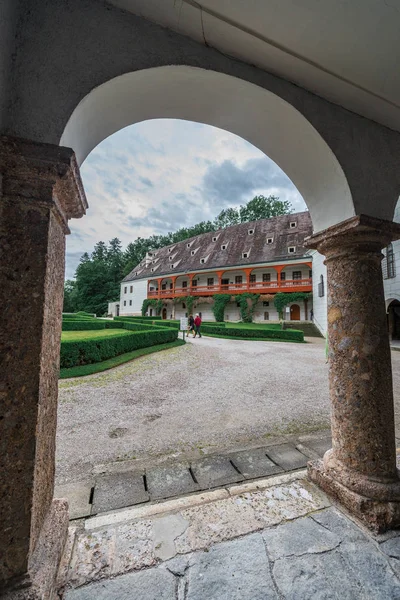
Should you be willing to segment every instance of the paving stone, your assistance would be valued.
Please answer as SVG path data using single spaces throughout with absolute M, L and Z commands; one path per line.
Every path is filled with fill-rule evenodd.
M 271 576 L 261 535 L 255 534 L 242 539 L 220 544 L 211 548 L 209 552 L 192 556 L 192 562 L 187 574 L 187 600 L 274 600 L 278 598 Z
M 159 568 L 155 568 L 143 571 L 131 573 L 116 577 L 112 579 L 105 580 L 77 589 L 68 591 L 65 597 L 68 600 L 176 600 L 176 578 L 167 569 Z
M 361 529 L 352 521 L 340 512 L 335 507 L 331 507 L 323 511 L 312 514 L 312 519 L 317 522 L 330 531 L 341 537 L 342 540 L 349 542 L 365 541 L 368 539 Z
M 386 554 L 391 557 L 396 559 L 400 559 L 400 536 L 398 536 L 384 542 L 380 544 L 380 549 Z
M 290 444 L 282 444 L 279 445 L 268 447 L 267 454 L 270 459 L 281 467 L 286 470 L 292 470 L 301 468 L 306 466 L 309 459 Z
M 208 489 L 219 486 L 243 481 L 244 477 L 236 471 L 227 456 L 216 456 L 202 459 L 202 460 L 192 463 L 192 471 L 202 490 L 203 489 Z
M 230 458 L 246 479 L 250 479 L 268 476 L 274 474 L 280 473 L 284 470 L 271 461 L 266 454 L 267 450 L 266 448 L 262 448 L 240 452 L 230 456 Z
M 153 548 L 153 529 L 151 520 L 141 520 L 135 523 L 124 524 L 115 528 L 115 543 L 111 571 L 113 575 L 119 575 L 126 572 L 152 566 L 156 563 L 156 557 Z
M 310 437 L 312 436 L 303 436 L 299 438 L 303 445 L 310 448 L 316 452 L 322 458 L 326 451 L 332 448 L 332 436 L 329 434 L 326 435 L 321 435 Z
M 94 482 L 92 481 L 87 481 L 85 482 L 78 482 L 56 486 L 54 492 L 54 498 L 67 498 L 69 506 L 69 514 L 70 520 L 90 516 L 92 507 L 90 500 L 91 492 Z
M 265 531 L 263 537 L 266 543 L 270 558 L 274 561 L 286 556 L 301 556 L 305 554 L 326 552 L 338 547 L 341 542 L 341 538 L 323 527 L 310 518 L 306 517 Z
M 146 472 L 148 490 L 152 500 L 172 497 L 191 492 L 198 491 L 201 487 L 194 482 L 189 470 L 188 464 L 178 464 L 162 467 L 157 467 Z
M 145 489 L 143 478 L 144 477 L 127 473 L 121 473 L 102 477 L 97 479 L 94 492 L 92 514 L 110 511 L 149 501 L 149 496 Z

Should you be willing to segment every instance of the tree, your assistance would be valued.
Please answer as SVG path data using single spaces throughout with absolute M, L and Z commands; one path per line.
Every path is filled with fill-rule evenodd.
M 66 280 L 64 284 L 64 295 L 63 312 L 69 312 L 71 313 L 76 311 L 76 282 L 73 280 Z
M 221 211 L 217 217 L 215 218 L 214 222 L 216 229 L 223 229 L 230 226 L 238 224 L 241 222 L 240 217 L 239 210 L 236 208 L 229 208 Z
M 272 196 L 267 197 L 260 195 L 255 197 L 242 207 L 241 205 L 239 210 L 240 218 L 240 222 L 244 222 L 255 221 L 291 213 L 293 209 L 289 201 L 281 201 L 278 197 Z

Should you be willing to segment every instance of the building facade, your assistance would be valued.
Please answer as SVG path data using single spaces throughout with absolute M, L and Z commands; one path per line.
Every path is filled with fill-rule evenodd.
M 273 301 L 276 293 L 312 292 L 312 253 L 304 247 L 304 239 L 313 233 L 310 214 L 306 211 L 296 214 L 286 215 L 235 225 L 219 231 L 206 233 L 148 253 L 141 263 L 135 267 L 121 283 L 120 315 L 131 316 L 140 315 L 144 299 L 162 300 L 161 316 L 166 319 L 177 319 L 188 314 L 185 297 L 192 295 L 195 299 L 195 311 L 201 314 L 203 320 L 211 321 L 215 320 L 212 308 L 214 294 L 231 294 L 231 300 L 225 308 L 225 321 L 237 321 L 241 320 L 239 304 L 235 296 L 245 293 L 260 294 L 254 311 L 253 320 L 259 322 L 280 319 Z M 285 307 L 284 318 L 290 320 L 310 320 L 312 304 L 311 299 L 304 298 L 290 303 Z M 156 309 L 149 304 L 148 311 L 149 316 L 156 315 Z

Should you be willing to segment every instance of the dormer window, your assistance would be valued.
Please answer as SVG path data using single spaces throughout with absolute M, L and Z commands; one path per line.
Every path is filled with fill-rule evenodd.
M 254 233 L 254 229 L 249 229 L 248 231 L 248 235 L 253 235 Z
M 297 222 L 290 222 L 290 228 L 295 228 L 297 226 Z
M 151 272 L 154 272 L 154 268 L 151 268 Z
M 172 264 L 171 267 L 171 269 L 174 269 L 175 268 L 175 264 Z
M 222 246 L 221 244 L 221 249 L 224 250 L 226 250 L 228 244 L 223 244 Z
M 187 243 L 187 248 L 190 248 L 193 244 L 195 240 L 190 241 L 192 242 Z
M 203 264 L 206 262 L 206 258 L 200 258 L 200 263 Z
M 169 261 L 172 261 L 173 259 L 173 258 L 171 255 L 169 258 Z
M 250 251 L 246 252 L 243 252 L 242 254 L 242 258 L 244 258 L 244 259 L 249 257 Z
M 197 251 L 193 250 L 191 252 L 191 256 L 194 256 L 196 252 Z
M 273 242 L 273 238 L 271 237 L 269 238 L 267 238 L 267 244 L 272 244 Z
M 295 253 L 296 251 L 296 247 L 292 246 L 290 247 L 288 247 L 288 253 Z

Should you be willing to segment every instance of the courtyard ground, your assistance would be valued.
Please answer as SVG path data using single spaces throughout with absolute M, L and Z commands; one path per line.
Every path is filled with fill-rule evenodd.
M 325 361 L 325 341 L 317 338 L 309 338 L 307 344 L 229 340 L 203 337 L 183 346 L 141 358 L 106 372 L 81 378 L 60 381 L 58 420 L 56 477 L 59 484 L 86 479 L 100 465 L 128 461 L 139 468 L 170 460 L 191 460 L 206 455 L 267 445 L 285 436 L 305 434 L 329 428 L 328 367 Z M 395 398 L 396 424 L 400 426 L 400 352 L 392 352 Z

